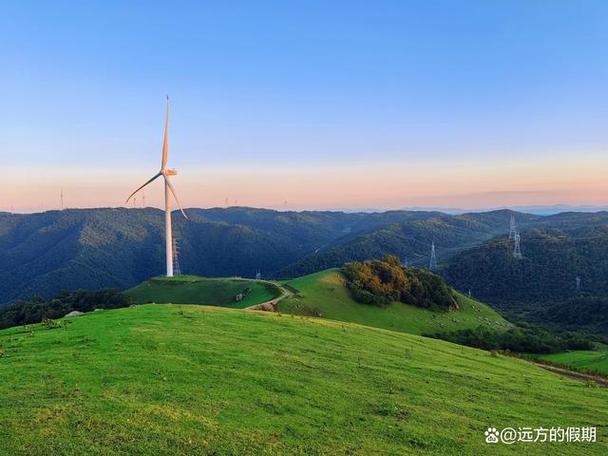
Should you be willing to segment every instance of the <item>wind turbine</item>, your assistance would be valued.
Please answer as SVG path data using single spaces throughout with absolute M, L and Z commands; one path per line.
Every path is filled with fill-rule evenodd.
M 186 219 L 189 219 L 183 210 L 173 185 L 170 180 L 170 176 L 175 176 L 178 172 L 174 169 L 167 168 L 168 154 L 168 139 L 169 117 L 169 98 L 167 95 L 166 122 L 165 127 L 162 151 L 161 167 L 159 172 L 136 190 L 127 198 L 126 203 L 138 192 L 152 182 L 161 176 L 164 178 L 165 190 L 165 220 L 166 242 L 166 277 L 173 277 L 173 240 L 172 231 L 171 208 L 171 195 L 174 198 L 181 212 Z

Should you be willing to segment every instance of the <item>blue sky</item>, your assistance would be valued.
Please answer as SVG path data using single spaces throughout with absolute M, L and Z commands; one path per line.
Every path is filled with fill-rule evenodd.
M 165 93 L 172 96 L 171 163 L 178 168 L 189 205 L 216 205 L 225 195 L 251 205 L 280 206 L 286 198 L 296 207 L 396 207 L 428 202 L 466 206 L 468 194 L 546 192 L 546 202 L 599 203 L 600 178 L 585 171 L 606 165 L 608 112 L 608 3 L 597 1 L 508 1 L 158 2 L 56 2 L 10 1 L 0 4 L 0 84 L 4 106 L 0 128 L 0 147 L 13 176 L 12 188 L 34 176 L 45 175 L 38 187 L 29 187 L 25 211 L 60 183 L 82 196 L 82 188 L 93 194 L 74 201 L 74 205 L 113 205 L 113 200 L 96 199 L 113 168 L 123 194 L 156 169 L 159 160 Z M 388 169 L 412 184 L 376 191 Z M 326 199 L 337 171 L 341 187 L 333 200 Z M 257 194 L 260 185 L 278 187 L 276 200 L 270 201 L 272 192 Z M 436 168 L 438 184 L 426 185 L 420 175 L 433 176 Z M 366 194 L 356 187 L 358 179 L 371 186 Z M 0 204 L 20 204 L 14 193 Z M 543 169 L 552 169 L 553 181 L 541 175 Z M 449 179 L 450 170 L 458 170 L 458 179 Z M 564 196 L 575 192 L 578 199 L 566 201 Z M 461 194 L 462 201 L 441 198 Z

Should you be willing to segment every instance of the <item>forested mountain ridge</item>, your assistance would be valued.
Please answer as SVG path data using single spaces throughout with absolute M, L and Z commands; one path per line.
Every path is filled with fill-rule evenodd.
M 504 235 L 456 255 L 440 272 L 452 286 L 462 290 L 470 289 L 475 297 L 499 308 L 511 316 L 521 316 L 541 323 L 548 322 L 567 328 L 582 327 L 608 329 L 608 314 L 603 310 L 602 321 L 597 320 L 598 308 L 605 308 L 608 292 L 608 225 L 575 226 L 570 222 L 561 229 L 535 228 L 521 232 L 522 259 L 513 258 L 513 242 Z M 592 318 L 583 318 L 584 314 L 596 315 Z
M 428 266 L 431 242 L 435 243 L 439 262 L 446 260 L 456 253 L 490 239 L 501 233 L 508 232 L 510 215 L 515 214 L 521 223 L 532 224 L 541 218 L 534 215 L 517 213 L 506 210 L 491 211 L 491 212 L 456 215 L 442 214 L 422 219 L 408 220 L 383 226 L 342 238 L 331 245 L 303 259 L 280 272 L 282 276 L 291 277 L 311 273 L 316 271 L 339 266 L 349 261 L 360 261 L 372 258 L 380 258 L 388 254 L 398 256 L 403 262 L 407 258 L 408 263 L 417 266 Z
M 188 209 L 189 221 L 174 212 L 174 233 L 179 246 L 179 262 L 183 272 L 206 276 L 234 276 L 253 277 L 258 270 L 266 277 L 294 277 L 336 266 L 349 261 L 380 258 L 390 253 L 419 266 L 427 266 L 431 242 L 435 243 L 440 265 L 461 251 L 476 247 L 483 242 L 508 232 L 510 215 L 514 214 L 523 232 L 536 226 L 547 227 L 556 226 L 573 232 L 608 226 L 608 213 L 568 213 L 546 217 L 517 213 L 507 210 L 457 215 L 418 211 L 393 211 L 373 213 L 348 213 L 332 211 L 287 212 L 241 207 L 234 208 Z M 164 213 L 157 209 L 100 208 L 96 209 L 73 209 L 32 214 L 0 213 L 0 272 L 4 280 L 0 283 L 0 304 L 39 294 L 49 297 L 63 290 L 131 287 L 149 278 L 164 273 Z
M 18 214 L 0 213 L 0 272 L 4 278 L 0 286 L 0 304 L 22 298 L 28 298 L 38 293 L 47 297 L 65 289 L 128 288 L 150 277 L 162 274 L 164 265 L 164 212 L 157 209 L 102 208 L 55 211 L 33 214 Z M 257 270 L 268 276 L 335 240 L 352 232 L 394 221 L 433 216 L 437 213 L 401 211 L 374 214 L 330 212 L 285 212 L 237 207 L 224 209 L 188 209 L 189 221 L 174 213 L 174 234 L 180 248 L 179 262 L 183 271 L 206 276 L 254 276 Z

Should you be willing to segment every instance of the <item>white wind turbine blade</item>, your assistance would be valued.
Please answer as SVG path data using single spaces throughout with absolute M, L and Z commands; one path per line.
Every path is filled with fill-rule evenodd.
M 168 176 L 165 176 L 165 180 L 167 184 L 167 185 L 171 192 L 181 212 L 186 219 L 188 219 L 188 217 L 184 211 L 178 198 L 175 189 L 172 184 Z
M 161 170 L 165 169 L 168 159 L 168 140 L 169 118 L 169 110 L 170 104 L 169 97 L 167 96 L 166 119 L 162 151 Z
M 128 197 L 125 203 L 125 204 L 128 203 L 131 198 L 138 192 L 146 186 L 162 175 L 162 174 L 163 173 L 159 172 L 150 179 L 136 190 Z

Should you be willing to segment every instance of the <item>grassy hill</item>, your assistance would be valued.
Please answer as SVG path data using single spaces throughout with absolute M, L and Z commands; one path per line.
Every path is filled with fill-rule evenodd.
M 266 282 L 233 278 L 207 278 L 183 275 L 171 278 L 159 277 L 151 279 L 125 292 L 125 294 L 133 298 L 134 302 L 139 304 L 146 303 L 180 303 L 213 305 L 236 308 L 244 308 L 274 299 L 281 294 L 280 289 L 274 285 Z M 235 296 L 242 293 L 243 299 L 237 302 Z
M 428 454 L 475 455 L 490 452 L 482 434 L 487 427 L 552 426 L 598 426 L 598 444 L 534 444 L 494 445 L 492 454 L 606 454 L 608 447 L 605 424 L 608 420 L 608 391 L 557 375 L 520 360 L 431 339 L 345 323 L 267 313 L 198 306 L 144 305 L 118 310 L 94 312 L 65 322 L 62 327 L 51 329 L 43 325 L 0 331 L 0 447 L 5 454 L 178 455 L 302 454 L 315 455 Z
M 505 320 L 496 312 L 486 305 L 459 294 L 457 299 L 461 310 L 449 312 L 433 311 L 397 302 L 393 302 L 386 308 L 362 304 L 353 300 L 345 286 L 344 279 L 337 269 L 333 269 L 301 277 L 284 283 L 293 294 L 279 303 L 279 311 L 303 315 L 320 316 L 331 319 L 362 324 L 375 327 L 416 334 L 444 332 L 483 326 L 497 329 L 508 328 L 512 325 Z
M 460 294 L 457 297 L 460 310 L 450 312 L 426 309 L 394 301 L 385 308 L 363 304 L 354 300 L 345 285 L 344 278 L 336 268 L 281 283 L 282 287 L 289 292 L 287 298 L 280 301 L 278 307 L 279 312 L 308 316 L 315 316 L 415 334 L 424 334 L 453 331 L 481 326 L 500 330 L 513 326 L 490 307 Z M 155 303 L 179 303 L 211 305 L 236 308 L 246 308 L 278 297 L 283 293 L 279 287 L 270 282 L 231 278 L 205 278 L 194 276 L 178 276 L 173 278 L 159 277 L 146 281 L 124 293 L 131 296 L 136 304 Z M 244 293 L 244 299 L 240 302 L 235 302 L 235 296 L 240 293 Z
M 566 366 L 577 369 L 597 372 L 608 375 L 608 348 L 596 351 L 572 351 L 539 356 L 539 358 Z

